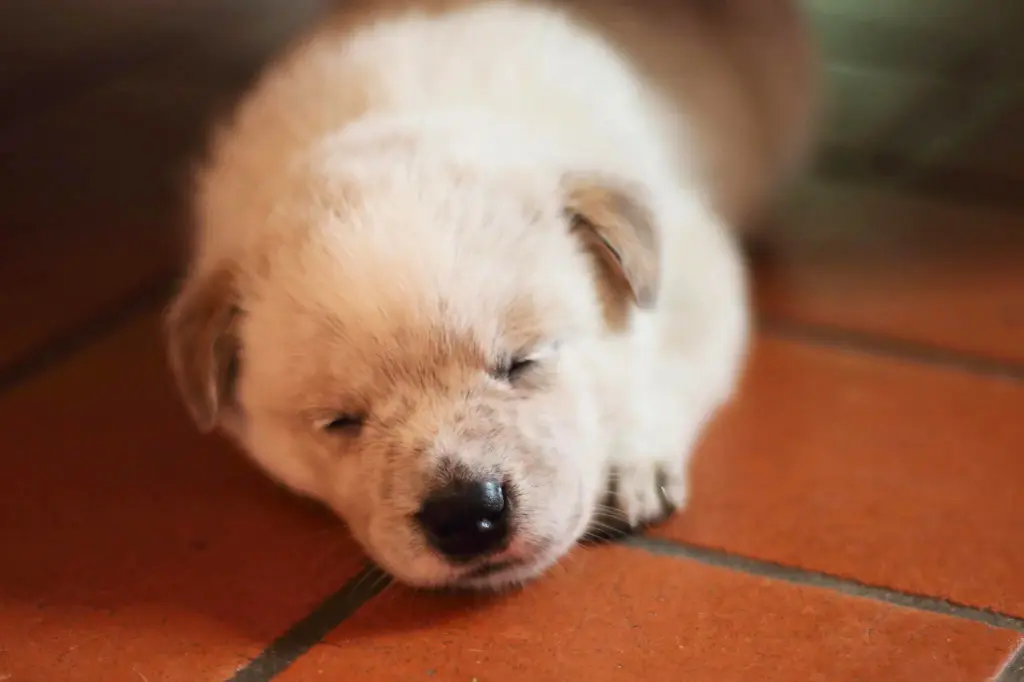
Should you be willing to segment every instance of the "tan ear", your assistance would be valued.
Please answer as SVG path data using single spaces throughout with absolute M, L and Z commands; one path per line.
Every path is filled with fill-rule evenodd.
M 659 237 L 653 215 L 636 192 L 625 186 L 606 178 L 578 175 L 565 178 L 566 206 L 574 231 L 628 291 L 633 301 L 641 308 L 650 308 L 655 305 L 659 294 L 660 276 Z
M 200 430 L 209 432 L 217 425 L 221 411 L 231 402 L 239 345 L 235 324 L 239 312 L 234 276 L 226 267 L 207 274 L 192 275 L 170 305 L 165 318 L 165 332 L 171 368 L 184 401 Z

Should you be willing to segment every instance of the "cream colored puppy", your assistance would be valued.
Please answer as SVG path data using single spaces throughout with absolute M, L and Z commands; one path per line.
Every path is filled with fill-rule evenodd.
M 229 433 L 274 479 L 335 509 L 377 563 L 406 583 L 421 586 L 503 587 L 537 576 L 575 545 L 608 501 L 631 528 L 658 520 L 687 500 L 686 459 L 705 422 L 733 391 L 746 349 L 748 324 L 744 269 L 727 225 L 747 221 L 805 145 L 811 110 L 812 60 L 799 17 L 789 0 L 654 1 L 642 6 L 613 0 L 543 3 L 502 0 L 421 3 L 392 1 L 354 3 L 270 68 L 217 138 L 197 185 L 195 251 L 190 273 L 168 316 L 169 353 L 182 393 L 200 427 Z

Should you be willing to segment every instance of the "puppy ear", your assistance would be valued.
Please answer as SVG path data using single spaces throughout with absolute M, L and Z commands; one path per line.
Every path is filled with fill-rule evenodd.
M 199 429 L 207 433 L 216 426 L 222 410 L 232 401 L 239 346 L 236 323 L 239 312 L 234 274 L 227 268 L 220 268 L 211 272 L 192 275 L 169 306 L 165 319 L 165 333 L 171 368 L 183 399 Z
M 606 178 L 571 174 L 564 179 L 566 207 L 573 231 L 599 260 L 608 272 L 627 288 L 633 301 L 641 308 L 652 308 L 657 303 L 660 281 L 660 265 L 659 236 L 653 215 L 640 196 L 630 188 Z

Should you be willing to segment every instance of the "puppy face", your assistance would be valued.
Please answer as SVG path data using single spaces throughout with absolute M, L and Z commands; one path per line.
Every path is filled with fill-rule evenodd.
M 501 587 L 535 576 L 555 562 L 584 534 L 605 484 L 605 451 L 610 445 L 600 398 L 605 342 L 627 330 L 630 307 L 654 303 L 658 281 L 656 232 L 641 204 L 617 184 L 581 175 L 555 175 L 533 170 L 490 170 L 450 162 L 404 142 L 384 149 L 345 149 L 344 159 L 314 164 L 279 207 L 270 239 L 252 254 L 194 274 L 172 307 L 167 321 L 172 362 L 182 393 L 201 427 L 223 426 L 277 480 L 332 507 L 383 569 L 416 586 Z

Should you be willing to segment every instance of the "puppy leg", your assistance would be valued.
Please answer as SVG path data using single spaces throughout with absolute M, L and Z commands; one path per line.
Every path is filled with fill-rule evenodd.
M 634 368 L 632 389 L 624 393 L 619 406 L 625 417 L 621 434 L 608 464 L 609 498 L 605 504 L 613 510 L 598 522 L 632 530 L 664 519 L 687 502 L 689 457 L 707 422 L 732 394 L 743 364 L 749 332 L 745 274 L 737 244 L 714 216 L 701 213 L 688 216 L 687 230 L 669 243 L 668 264 L 662 295 L 657 311 L 657 352 L 639 353 L 641 366 Z
M 686 504 L 689 491 L 687 471 L 691 452 L 709 413 L 714 409 L 710 406 L 704 410 L 687 409 L 664 388 L 650 391 L 645 414 L 635 414 L 634 432 L 630 441 L 614 453 L 608 467 L 608 494 L 606 514 L 600 521 L 602 525 L 621 532 L 628 532 L 664 520 Z

